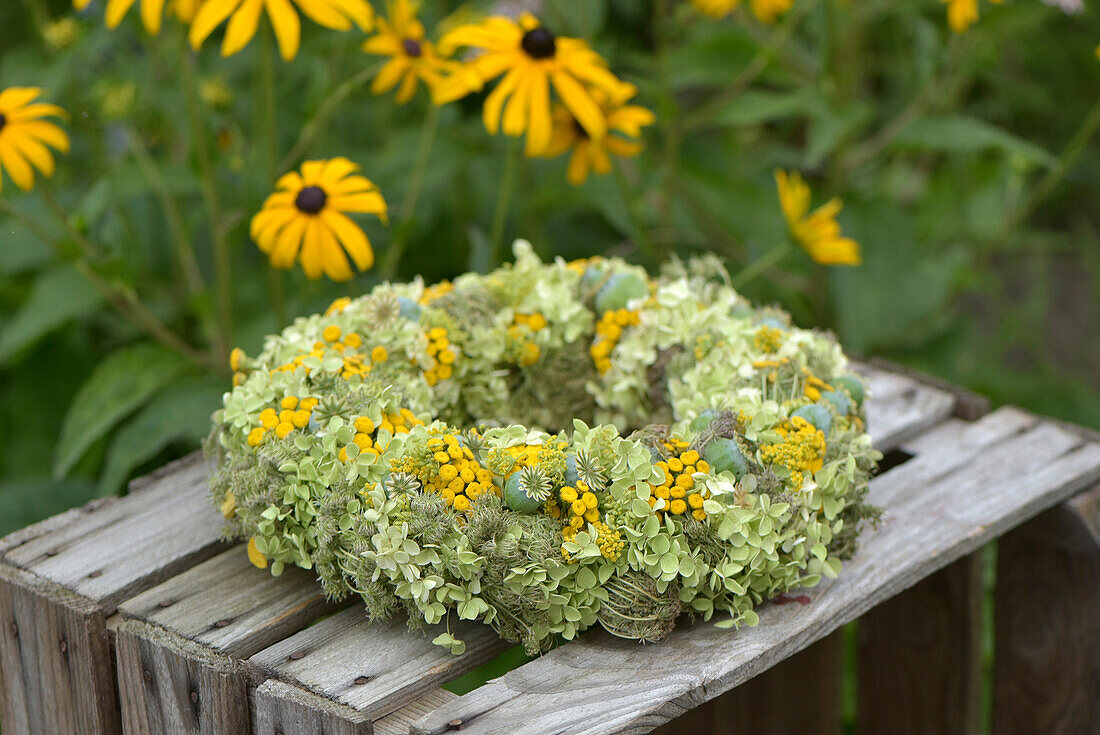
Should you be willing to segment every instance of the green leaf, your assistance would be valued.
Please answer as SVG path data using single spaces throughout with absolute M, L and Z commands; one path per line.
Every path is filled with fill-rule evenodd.
M 212 412 L 220 405 L 220 398 L 225 389 L 223 381 L 212 377 L 185 381 L 168 387 L 147 404 L 114 435 L 108 448 L 106 464 L 100 483 L 100 493 L 106 495 L 119 491 L 134 468 L 151 459 L 172 442 L 186 442 L 196 447 L 209 432 Z
M 72 267 L 66 265 L 53 268 L 39 275 L 29 296 L 0 333 L 0 364 L 6 362 L 15 354 L 71 320 L 94 310 L 102 300 L 102 296 Z
M 908 126 L 895 138 L 894 145 L 953 153 L 975 153 L 987 150 L 998 150 L 1008 155 L 1016 155 L 1041 166 L 1050 167 L 1057 164 L 1057 158 L 1039 146 L 1022 139 L 983 120 L 964 116 L 948 116 L 937 118 L 924 118 L 916 120 Z
M 53 473 L 56 478 L 64 477 L 90 446 L 128 415 L 143 404 L 181 373 L 187 365 L 185 359 L 159 345 L 144 343 L 124 348 L 113 353 L 100 363 L 77 393 L 65 417 L 55 451 Z
M 762 90 L 746 90 L 718 112 L 713 119 L 714 124 L 734 127 L 759 125 L 797 115 L 806 115 L 823 108 L 823 103 L 816 88 L 804 87 L 791 91 L 777 92 Z

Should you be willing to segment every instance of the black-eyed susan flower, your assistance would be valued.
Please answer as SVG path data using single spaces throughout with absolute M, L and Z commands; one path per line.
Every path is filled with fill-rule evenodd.
M 979 0 L 940 0 L 947 5 L 947 15 L 949 26 L 957 33 L 965 32 L 973 23 L 977 22 L 979 15 Z M 990 0 L 999 4 L 1002 0 Z
M 189 41 L 196 51 L 214 30 L 228 19 L 228 23 L 221 51 L 224 57 L 240 52 L 251 40 L 258 29 L 260 17 L 265 10 L 274 31 L 281 56 L 288 61 L 296 57 L 300 43 L 300 21 L 298 11 L 320 25 L 330 29 L 343 31 L 351 29 L 353 23 L 365 32 L 373 28 L 374 13 L 372 6 L 365 0 L 292 0 L 258 0 L 202 0 L 190 28 Z
M 567 180 L 574 185 L 583 184 L 591 171 L 601 175 L 609 173 L 612 167 L 611 156 L 630 157 L 637 155 L 642 149 L 642 144 L 639 140 L 642 127 L 652 125 L 655 120 L 653 113 L 645 107 L 626 104 L 626 100 L 613 102 L 602 90 L 594 90 L 593 97 L 599 104 L 606 121 L 607 133 L 604 137 L 596 139 L 589 136 L 586 130 L 568 108 L 561 104 L 555 105 L 553 116 L 553 133 L 549 146 L 545 152 L 545 157 L 555 157 L 572 150 L 567 172 Z
M 345 158 L 304 162 L 300 172 L 291 172 L 278 179 L 275 192 L 267 198 L 261 211 L 252 218 L 250 230 L 252 238 L 276 268 L 290 269 L 298 259 L 307 277 L 315 279 L 324 274 L 336 281 L 345 281 L 354 276 L 346 255 L 350 255 L 358 270 L 365 271 L 373 265 L 374 254 L 366 234 L 345 212 L 372 214 L 387 222 L 387 206 L 379 190 L 369 179 L 355 174 L 359 166 Z
M 43 92 L 37 88 L 11 87 L 0 92 L 0 172 L 5 172 L 19 188 L 25 191 L 33 188 L 35 167 L 43 176 L 51 177 L 56 166 L 50 147 L 66 154 L 69 149 L 69 138 L 59 126 L 42 118 L 49 117 L 66 118 L 64 110 L 56 105 L 34 102 Z
M 750 7 L 754 16 L 762 22 L 772 24 L 792 7 L 793 0 L 749 0 Z M 722 18 L 733 12 L 740 4 L 742 0 L 692 0 L 692 5 L 701 12 L 711 17 Z
M 190 23 L 194 18 L 201 0 L 141 0 L 140 15 L 144 26 L 148 32 L 155 35 L 159 33 L 166 10 L 184 23 Z M 105 12 L 105 23 L 110 28 L 116 28 L 137 0 L 107 0 Z M 73 0 L 73 5 L 79 12 L 90 6 L 92 0 Z
M 486 82 L 504 76 L 486 99 L 483 110 L 484 125 L 492 135 L 501 130 L 512 137 L 526 134 L 526 155 L 542 155 L 552 138 L 551 87 L 591 138 L 602 138 L 607 132 L 607 122 L 592 90 L 601 90 L 612 98 L 624 97 L 627 85 L 608 70 L 605 60 L 583 40 L 556 36 L 530 14 L 524 14 L 518 21 L 502 16 L 494 16 L 477 23 L 459 26 L 444 35 L 439 44 L 440 51 L 448 55 L 463 46 L 477 53 L 441 86 L 437 99 L 442 104 L 479 90 Z
M 395 100 L 400 104 L 408 102 L 414 94 L 421 80 L 432 93 L 444 79 L 446 71 L 452 64 L 438 54 L 432 42 L 426 39 L 423 25 L 416 16 L 416 5 L 409 0 L 391 0 L 387 5 L 387 18 L 378 18 L 377 23 L 377 34 L 366 41 L 363 46 L 364 51 L 371 54 L 392 57 L 380 69 L 371 86 L 372 94 L 382 94 L 400 85 Z
M 826 265 L 857 265 L 861 263 L 860 247 L 857 241 L 841 236 L 841 229 L 836 217 L 842 207 L 841 199 L 835 198 L 810 213 L 811 195 L 809 187 L 797 172 L 789 174 L 779 169 L 775 175 L 780 203 L 792 237 L 801 245 L 815 262 Z

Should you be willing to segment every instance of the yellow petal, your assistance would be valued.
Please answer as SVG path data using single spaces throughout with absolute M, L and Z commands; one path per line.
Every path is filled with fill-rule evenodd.
M 252 218 L 250 225 L 250 236 L 260 244 L 260 239 L 284 227 L 294 218 L 301 214 L 295 207 L 277 208 L 269 208 L 265 207 Z M 265 248 L 261 246 L 261 250 L 268 252 L 270 248 Z
M 552 133 L 552 121 L 550 103 L 549 81 L 546 75 L 538 74 L 530 83 L 531 88 L 529 102 L 529 122 L 526 143 L 526 155 L 530 157 L 541 155 L 547 148 L 550 142 Z
M 251 537 L 247 545 L 247 554 L 249 559 L 252 564 L 261 569 L 267 568 L 268 564 L 266 556 L 260 552 L 256 544 L 255 537 Z
M 513 137 L 522 135 L 527 127 L 528 117 L 528 104 L 534 79 L 542 73 L 533 67 L 527 67 L 523 71 L 515 91 L 509 99 L 504 109 L 502 130 L 505 134 Z
M 344 31 L 350 29 L 351 23 L 348 18 L 336 10 L 325 0 L 297 0 L 297 5 L 301 12 L 316 23 L 329 29 Z
M 275 33 L 280 53 L 283 59 L 287 61 L 293 60 L 298 51 L 300 42 L 300 19 L 288 0 L 264 0 L 269 18 Z
M 44 143 L 53 147 L 63 153 L 68 153 L 70 146 L 69 138 L 63 130 L 52 123 L 35 120 L 20 123 L 20 131 L 39 140 Z
M 263 0 L 243 0 L 239 8 L 232 16 L 227 27 L 221 50 L 222 56 L 227 57 L 237 53 L 246 46 L 255 35 L 263 9 Z
M 401 85 L 395 97 L 396 104 L 405 104 L 412 99 L 416 91 L 418 84 L 418 79 L 414 71 L 410 70 L 402 81 Z
M 555 72 L 552 77 L 554 88 L 561 97 L 564 103 L 591 138 L 602 138 L 606 132 L 606 121 L 601 109 L 584 87 L 571 76 L 563 72 Z
M 321 184 L 321 175 L 325 167 L 326 161 L 322 160 L 314 160 L 304 162 L 301 167 L 303 186 L 316 186 Z
M 338 212 L 326 207 L 321 213 L 322 219 L 351 257 L 360 271 L 368 270 L 374 264 L 374 255 L 368 240 L 363 232 L 350 218 Z
M 508 97 L 515 91 L 523 76 L 522 67 L 517 67 L 510 70 L 487 97 L 483 109 L 483 121 L 487 131 L 491 134 L 496 134 L 499 129 L 501 112 Z
M 570 159 L 567 171 L 567 180 L 573 185 L 578 186 L 582 184 L 586 181 L 588 174 L 587 148 L 588 142 L 585 141 L 575 149 Z
M 146 29 L 150 34 L 155 35 L 160 33 L 163 16 L 165 0 L 142 0 L 141 7 L 141 16 L 143 24 Z
M 319 233 L 320 255 L 325 274 L 334 281 L 342 282 L 351 279 L 354 275 L 346 256 L 340 247 L 333 232 L 326 226 L 322 226 Z
M 359 28 L 365 32 L 370 31 L 374 26 L 374 22 L 375 18 L 373 6 L 364 0 L 329 0 L 333 6 L 339 9 L 342 13 L 353 21 Z
M 116 28 L 136 0 L 108 0 L 105 13 L 105 23 L 108 28 Z
M 12 136 L 11 143 L 17 152 L 37 168 L 44 176 L 49 177 L 53 175 L 55 168 L 54 158 L 45 145 L 28 136 Z
M 207 37 L 223 22 L 233 13 L 240 4 L 242 0 L 218 0 L 203 3 L 196 14 L 190 28 L 188 38 L 193 49 L 198 50 Z
M 323 227 L 319 217 L 310 217 L 305 233 L 300 258 L 304 273 L 310 280 L 318 280 L 322 274 L 322 261 L 320 237 L 320 231 Z
M 309 220 L 308 215 L 300 215 L 291 220 L 275 239 L 270 255 L 272 265 L 277 268 L 288 269 L 292 267 L 300 249 L 305 230 Z
M 67 118 L 68 115 L 64 109 L 56 105 L 43 103 L 37 103 L 20 107 L 11 111 L 6 114 L 8 122 L 24 122 L 29 120 L 33 120 L 45 117 L 52 117 Z
M 387 205 L 380 192 L 365 192 L 361 193 L 334 196 L 330 200 L 336 211 L 373 214 L 384 214 L 387 210 Z
M 287 190 L 296 193 L 302 189 L 305 185 L 299 173 L 295 171 L 290 171 L 279 178 L 276 183 L 276 189 Z
M 402 56 L 390 60 L 385 63 L 374 78 L 371 87 L 371 92 L 376 95 L 386 93 L 400 82 L 402 74 L 407 71 L 409 64 L 406 58 Z
M 11 144 L 0 138 L 0 168 L 7 172 L 12 181 L 22 190 L 27 191 L 33 188 L 33 170 L 27 162 Z

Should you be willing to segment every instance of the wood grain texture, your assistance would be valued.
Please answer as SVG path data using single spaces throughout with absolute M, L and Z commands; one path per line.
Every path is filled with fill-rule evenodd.
M 1100 445 L 1012 409 L 1001 409 L 970 425 L 953 419 L 920 437 L 919 443 L 930 450 L 874 479 L 870 501 L 886 506 L 888 514 L 880 528 L 866 535 L 863 548 L 838 577 L 809 592 L 809 605 L 763 605 L 760 627 L 730 633 L 705 624 L 675 630 L 664 643 L 640 651 L 637 645 L 593 631 L 439 709 L 413 726 L 416 733 L 443 733 L 460 721 L 468 733 L 504 733 L 523 721 L 525 733 L 574 733 L 645 732 L 743 682 L 1016 525 L 1100 479 Z
M 456 699 L 457 695 L 440 688 L 423 694 L 406 706 L 374 722 L 374 729 L 375 735 L 408 735 L 411 725 L 426 715 Z
M 971 554 L 928 577 L 910 589 L 872 609 L 859 620 L 857 641 L 858 691 L 857 733 L 870 735 L 889 731 L 893 735 L 971 735 L 979 732 L 981 717 L 981 647 L 982 555 Z
M 326 600 L 314 573 L 291 567 L 278 578 L 255 568 L 249 561 L 243 544 L 214 557 L 121 604 L 119 608 L 124 617 L 143 620 L 207 646 L 220 653 L 243 659 L 295 633 L 337 607 Z
M 863 364 L 853 364 L 852 368 L 863 377 L 867 384 L 867 424 L 876 448 L 885 452 L 920 434 L 950 416 L 955 409 L 956 398 L 946 391 L 920 383 L 910 378 Z
M 1006 534 L 998 541 L 998 569 L 995 596 L 994 735 L 1094 735 L 1100 731 L 1100 543 L 1096 534 L 1100 517 L 1100 486 Z
M 28 573 L 0 564 L 0 670 L 3 674 L 0 717 L 5 732 L 21 735 L 116 735 L 120 730 L 108 636 L 102 611 L 90 601 Z
M 118 628 L 116 638 L 119 678 L 119 690 L 125 735 L 250 735 L 247 689 L 247 677 L 237 661 L 215 654 L 199 644 L 189 643 L 175 635 L 167 636 L 158 628 L 136 621 L 125 621 Z
M 373 729 L 370 720 L 357 711 L 278 680 L 268 680 L 257 688 L 254 696 L 255 708 L 253 735 L 371 735 Z
M 359 605 L 326 619 L 251 657 L 248 662 L 271 677 L 298 684 L 318 694 L 352 707 L 373 719 L 378 719 L 410 703 L 423 694 L 487 661 L 508 647 L 488 625 L 468 623 L 452 626 L 452 632 L 466 642 L 467 650 L 462 656 L 455 656 L 430 641 L 445 629 L 435 625 L 423 633 L 410 632 L 403 620 L 381 623 L 370 623 Z
M 111 615 L 122 600 L 197 563 L 225 547 L 220 538 L 222 520 L 208 498 L 208 467 L 201 458 L 193 457 L 174 474 L 163 476 L 138 494 L 128 496 L 92 513 L 86 513 L 50 533 L 35 537 L 5 552 L 4 560 L 98 603 L 107 615 Z

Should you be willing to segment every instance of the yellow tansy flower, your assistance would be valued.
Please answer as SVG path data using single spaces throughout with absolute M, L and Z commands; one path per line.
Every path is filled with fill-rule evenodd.
M 261 250 L 268 255 L 274 268 L 289 269 L 299 259 L 308 278 L 315 279 L 324 274 L 336 281 L 348 281 L 353 275 L 344 250 L 362 272 L 374 264 L 374 255 L 368 238 L 359 226 L 346 216 L 345 212 L 373 214 L 387 222 L 387 206 L 377 187 L 368 179 L 355 173 L 359 166 L 345 158 L 304 162 L 300 172 L 289 172 L 276 183 L 277 191 L 268 197 L 261 210 L 251 221 L 251 236 Z
M 542 155 L 552 139 L 551 86 L 591 139 L 603 138 L 607 131 L 607 121 L 592 91 L 598 88 L 613 98 L 628 96 L 629 87 L 608 70 L 604 59 L 583 40 L 556 36 L 544 27 L 533 15 L 525 14 L 518 21 L 502 16 L 491 17 L 478 23 L 459 26 L 446 34 L 439 43 L 441 52 L 449 55 L 460 47 L 468 47 L 477 53 L 440 87 L 437 103 L 452 101 L 479 90 L 485 83 L 504 75 L 486 100 L 483 109 L 483 122 L 492 135 L 502 129 L 505 134 L 517 137 L 526 133 L 526 152 L 528 156 Z
M 600 175 L 608 174 L 612 169 L 611 154 L 621 157 L 632 157 L 641 152 L 642 144 L 637 140 L 641 135 L 641 128 L 653 124 L 655 120 L 652 111 L 640 106 L 613 102 L 601 91 L 592 92 L 605 117 L 608 131 L 604 138 L 592 139 L 568 108 L 561 104 L 555 105 L 553 120 L 553 135 L 544 156 L 555 157 L 568 151 L 572 151 L 567 172 L 567 180 L 574 185 L 583 184 L 591 170 Z
M 754 16 L 763 23 L 775 23 L 779 16 L 787 12 L 793 6 L 793 0 L 750 0 L 750 7 Z M 731 14 L 740 4 L 741 0 L 692 0 L 692 4 L 701 12 L 712 17 L 721 18 Z
M 199 3 L 203 0 L 141 0 L 140 15 L 144 26 L 148 32 L 155 35 L 160 32 L 163 18 L 166 10 L 184 23 L 189 23 L 194 19 Z M 107 0 L 105 12 L 105 22 L 108 28 L 116 28 L 137 0 Z M 75 10 L 82 11 L 90 5 L 93 0 L 72 0 Z
M 419 81 L 423 81 L 432 93 L 443 80 L 445 71 L 451 64 L 437 53 L 432 42 L 426 39 L 423 24 L 416 18 L 416 6 L 409 0 L 391 0 L 387 4 L 387 19 L 379 18 L 377 22 L 378 33 L 363 44 L 363 51 L 372 54 L 392 57 L 382 67 L 372 83 L 371 90 L 376 95 L 385 93 L 400 85 L 395 99 L 400 105 L 408 102 L 415 93 Z
M 806 251 L 815 262 L 826 265 L 858 265 L 862 262 L 859 245 L 856 241 L 841 236 L 841 229 L 836 217 L 843 204 L 837 197 L 810 213 L 811 192 L 798 173 L 789 174 L 779 169 L 775 175 L 781 207 L 792 236 Z
M 265 9 L 274 31 L 281 56 L 288 61 L 296 57 L 300 44 L 300 22 L 298 11 L 318 24 L 330 29 L 343 31 L 351 29 L 353 23 L 366 32 L 372 30 L 374 19 L 373 7 L 365 0 L 292 0 L 256 0 L 202 0 L 190 28 L 189 41 L 196 51 L 211 33 L 225 21 L 229 19 L 221 51 L 224 57 L 240 52 L 251 40 L 258 29 L 260 17 Z
M 55 105 L 33 102 L 43 93 L 39 88 L 11 87 L 0 92 L 0 173 L 5 172 L 19 188 L 25 191 L 33 189 L 35 167 L 43 176 L 51 177 L 56 166 L 50 147 L 67 154 L 70 145 L 69 138 L 58 125 L 41 119 L 47 117 L 68 117 L 63 109 Z M 2 190 L 2 176 L 0 176 L 0 190 Z
M 960 33 L 964 32 L 979 18 L 978 0 L 940 0 L 947 5 L 947 14 L 948 22 L 953 31 Z M 1002 0 L 990 0 L 999 4 Z

